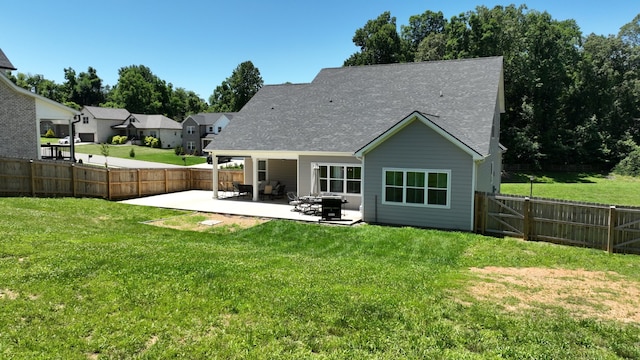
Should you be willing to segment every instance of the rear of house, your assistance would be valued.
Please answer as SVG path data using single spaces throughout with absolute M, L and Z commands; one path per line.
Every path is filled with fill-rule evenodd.
M 237 115 L 220 140 L 210 144 L 206 149 L 214 156 L 240 156 L 245 158 L 245 181 L 257 188 L 268 182 L 284 179 L 289 190 L 294 184 L 297 195 L 329 193 L 341 196 L 348 201 L 347 208 L 362 210 L 364 222 L 462 230 L 473 230 L 474 191 L 498 192 L 500 188 L 500 174 L 503 148 L 499 145 L 500 114 L 504 112 L 504 95 L 501 57 L 323 69 L 310 84 L 269 85 L 262 88 Z M 217 190 L 214 171 L 214 197 Z

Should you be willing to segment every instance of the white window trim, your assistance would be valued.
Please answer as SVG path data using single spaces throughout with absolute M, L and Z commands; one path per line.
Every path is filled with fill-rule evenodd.
M 418 207 L 444 209 L 451 209 L 451 170 L 445 169 L 423 169 L 401 168 L 383 168 L 382 171 L 382 195 L 381 193 L 382 204 L 388 205 Z M 425 172 L 425 196 L 428 196 L 428 173 L 447 173 L 447 185 L 446 189 L 447 193 L 446 205 L 427 204 L 407 203 L 405 197 L 407 186 L 407 172 Z M 386 198 L 386 171 L 403 172 L 403 202 L 387 201 Z
M 259 173 L 264 172 L 264 179 L 262 180 L 257 180 L 260 181 L 267 182 L 269 181 L 268 174 L 268 163 L 269 163 L 267 159 L 258 159 L 256 165 L 257 168 L 256 169 L 257 179 L 261 178 L 260 177 Z M 261 171 L 259 165 L 263 160 L 265 164 L 265 169 Z
M 363 188 L 363 168 L 362 164 L 352 163 L 312 163 L 311 168 L 313 173 L 314 166 L 325 166 L 329 167 L 334 166 L 340 166 L 344 168 L 345 177 L 343 180 L 343 192 L 334 192 L 328 191 L 326 192 L 338 194 L 346 196 L 362 196 Z M 347 171 L 346 167 L 359 167 L 361 171 L 360 170 L 361 178 L 359 179 L 360 185 L 360 193 L 350 193 L 346 192 L 347 186 L 347 181 L 353 181 L 356 179 L 347 179 L 346 177 Z M 329 190 L 329 184 L 326 185 L 328 186 L 327 190 Z M 318 191 L 321 191 L 319 187 Z M 320 177 L 318 180 L 320 181 Z

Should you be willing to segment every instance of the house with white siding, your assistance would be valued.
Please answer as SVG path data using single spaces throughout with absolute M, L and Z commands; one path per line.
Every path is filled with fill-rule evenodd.
M 134 142 L 139 144 L 143 141 L 145 137 L 150 136 L 160 140 L 162 148 L 173 148 L 182 144 L 182 127 L 180 123 L 163 115 L 130 114 L 125 121 L 118 125 L 112 127 L 121 135 L 137 140 Z
M 76 132 L 83 142 L 106 143 L 112 136 L 118 134 L 112 127 L 121 124 L 131 115 L 128 110 L 120 108 L 111 108 L 91 106 L 84 106 L 81 110 L 82 116 L 82 120 L 76 124 Z
M 245 158 L 245 183 L 258 187 L 267 182 L 278 181 L 301 196 L 317 192 L 336 194 L 348 201 L 345 207 L 360 210 L 364 221 L 374 223 L 463 230 L 473 230 L 474 192 L 499 192 L 503 148 L 499 145 L 500 117 L 504 109 L 503 57 L 482 58 L 322 69 L 311 83 L 263 86 L 225 128 L 225 135 L 205 147 L 213 158 L 228 156 Z M 217 172 L 213 171 L 213 196 L 217 197 Z M 258 191 L 253 191 L 253 201 L 259 201 Z

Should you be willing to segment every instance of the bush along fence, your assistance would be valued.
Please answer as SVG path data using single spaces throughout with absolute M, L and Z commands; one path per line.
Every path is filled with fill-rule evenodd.
M 212 190 L 212 169 L 181 168 L 161 169 L 109 169 L 94 166 L 55 161 L 40 161 L 16 159 L 0 158 L 0 196 L 85 197 L 94 197 L 115 200 L 190 190 Z M 233 181 L 243 182 L 244 175 L 242 170 L 219 170 L 220 189 L 232 188 Z
M 475 228 L 476 233 L 498 236 L 511 236 L 533 241 L 543 241 L 566 245 L 586 247 L 605 250 L 609 252 L 640 254 L 640 208 L 624 207 L 587 203 L 482 193 L 476 193 Z

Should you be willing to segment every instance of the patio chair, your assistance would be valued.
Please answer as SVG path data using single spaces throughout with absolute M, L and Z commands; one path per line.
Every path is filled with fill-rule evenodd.
M 261 198 L 268 196 L 271 200 L 273 192 L 273 187 L 270 185 L 265 185 L 264 189 L 261 194 Z
M 238 197 L 240 194 L 240 183 L 236 181 L 234 181 L 233 183 L 232 181 L 233 189 L 234 196 L 236 196 L 236 192 Z
M 287 192 L 287 197 L 290 205 L 294 206 L 294 208 L 290 211 L 293 211 L 304 212 L 309 205 L 303 201 L 300 200 L 298 196 L 295 192 Z
M 281 198 L 285 196 L 286 192 L 285 193 L 286 185 L 279 183 L 273 188 L 271 195 L 271 198 Z

